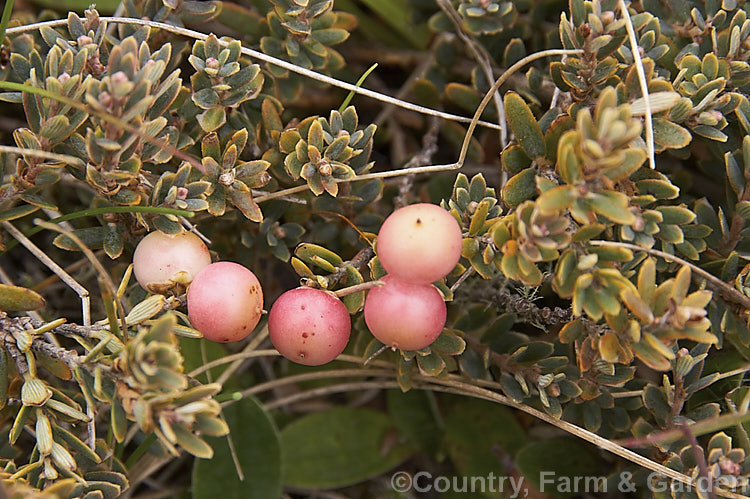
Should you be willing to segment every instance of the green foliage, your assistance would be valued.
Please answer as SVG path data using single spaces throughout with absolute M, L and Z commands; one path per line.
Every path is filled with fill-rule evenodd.
M 369 410 L 342 407 L 309 415 L 290 424 L 280 432 L 283 456 L 284 478 L 286 484 L 313 489 L 323 489 L 348 485 L 382 473 L 398 464 L 412 452 L 411 446 L 398 443 L 383 450 L 382 446 L 390 425 L 389 419 L 380 413 Z
M 616 0 L 552 2 L 475 0 L 256 0 L 240 3 L 181 0 L 125 0 L 122 15 L 215 32 L 195 39 L 150 25 L 105 22 L 94 8 L 21 32 L 12 27 L 52 19 L 51 13 L 16 12 L 0 48 L 3 153 L 0 157 L 0 427 L 8 439 L 0 464 L 4 488 L 20 497 L 111 497 L 168 482 L 184 494 L 273 497 L 336 488 L 353 497 L 383 497 L 382 485 L 397 466 L 463 478 L 505 469 L 538 484 L 540 470 L 567 476 L 608 475 L 625 468 L 570 437 L 546 439 L 539 423 L 481 398 L 505 401 L 554 423 L 564 420 L 612 441 L 635 437 L 645 456 L 693 479 L 709 471 L 716 485 L 742 494 L 749 490 L 748 390 L 741 384 L 750 353 L 750 5 L 742 0 L 641 1 L 629 5 L 631 27 Z M 264 321 L 241 345 L 207 345 L 187 319 L 185 294 L 151 295 L 130 282 L 132 249 L 149 230 L 173 233 L 194 229 L 208 242 L 213 258 L 252 266 L 264 286 L 267 310 L 284 290 L 299 284 L 336 293 L 352 316 L 352 336 L 344 357 L 324 369 L 294 368 L 265 349 Z M 385 272 L 377 258 L 377 228 L 393 209 L 416 201 L 440 203 L 462 228 L 461 259 L 452 273 L 435 283 L 448 305 L 448 322 L 436 342 L 418 351 L 393 351 L 372 337 L 361 315 L 368 290 Z M 352 95 L 310 78 L 310 72 L 353 82 L 375 62 L 379 65 L 363 85 L 442 112 L 473 115 L 499 74 L 506 79 L 472 126 Z M 147 475 L 184 451 L 192 457 L 192 483 L 168 466 L 163 483 Z M 572 51 L 510 75 L 506 69 L 529 54 L 559 46 Z M 715 424 L 695 437 L 674 430 L 693 424 Z M 51 238 L 35 220 L 50 218 L 59 231 Z M 49 267 L 82 299 L 48 278 Z
M 216 453 L 211 460 L 197 459 L 194 464 L 192 477 L 193 483 L 192 498 L 197 499 L 206 499 L 215 497 L 217 490 L 217 484 L 221 483 L 221 492 L 224 497 L 238 499 L 275 497 L 281 493 L 282 475 L 281 450 L 278 431 L 271 417 L 262 407 L 258 401 L 251 397 L 237 402 L 223 411 L 227 424 L 230 428 L 238 465 L 242 471 L 244 480 L 239 479 L 228 442 L 223 439 L 213 438 L 212 443 Z M 248 487 L 247 483 L 252 483 L 252 487 Z

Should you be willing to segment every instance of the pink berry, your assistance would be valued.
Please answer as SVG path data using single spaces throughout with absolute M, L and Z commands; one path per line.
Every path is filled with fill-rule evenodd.
M 177 284 L 187 285 L 192 281 L 196 274 L 211 263 L 211 259 L 208 249 L 201 239 L 193 233 L 186 231 L 173 235 L 155 231 L 145 236 L 136 247 L 133 257 L 134 273 L 137 280 L 143 288 L 155 293 L 164 293 Z
M 227 342 L 238 341 L 248 336 L 259 322 L 263 308 L 263 297 L 262 288 L 256 276 L 249 270 L 241 265 L 230 262 L 219 262 L 209 265 L 196 275 L 188 289 L 187 298 L 188 315 L 193 327 L 201 332 L 206 339 L 218 342 Z
M 444 277 L 452 271 L 460 259 L 462 247 L 462 232 L 457 222 L 449 212 L 436 205 L 425 203 L 420 203 L 401 208 L 392 213 L 385 221 L 380 230 L 377 241 L 377 253 L 381 264 L 389 274 L 404 280 L 424 284 L 436 281 Z
M 447 316 L 447 308 L 440 292 L 433 285 L 407 282 L 389 274 L 380 279 L 386 282 L 383 286 L 371 289 L 368 293 L 364 307 L 364 315 L 367 326 L 373 335 L 385 345 L 404 350 L 419 350 L 433 343 L 443 330 Z
M 310 366 L 322 365 L 335 359 L 345 348 L 349 339 L 351 328 L 350 316 L 344 304 L 332 294 L 322 290 L 310 288 L 297 288 L 285 292 L 276 300 L 269 313 L 268 324 L 269 336 L 275 348 L 286 358 L 297 363 Z

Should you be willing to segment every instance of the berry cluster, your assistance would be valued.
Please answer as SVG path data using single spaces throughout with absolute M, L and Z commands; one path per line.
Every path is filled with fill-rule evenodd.
M 397 210 L 385 220 L 378 236 L 376 253 L 387 274 L 381 280 L 383 285 L 369 290 L 364 307 L 365 322 L 374 336 L 388 347 L 417 351 L 428 346 L 440 335 L 446 322 L 447 310 L 443 296 L 432 283 L 441 279 L 453 270 L 461 256 L 462 234 L 459 225 L 449 212 L 435 205 L 420 202 Z M 134 253 L 134 272 L 140 285 L 156 294 L 187 288 L 188 315 L 192 325 L 210 340 L 220 342 L 238 341 L 249 335 L 258 323 L 263 311 L 263 295 L 260 283 L 252 272 L 239 264 L 228 262 L 212 263 L 207 247 L 197 236 L 188 232 L 170 236 L 157 231 L 144 237 Z M 284 292 L 271 307 L 268 320 L 269 336 L 276 349 L 286 358 L 301 364 L 313 366 L 328 363 L 344 351 L 350 337 L 351 321 L 348 310 L 333 292 L 307 287 L 301 287 Z
M 440 207 L 429 204 L 416 204 L 397 210 L 387 218 L 382 227 L 377 240 L 377 254 L 388 274 L 381 279 L 384 284 L 369 291 L 365 302 L 364 313 L 366 324 L 375 337 L 387 346 L 407 350 L 418 350 L 430 345 L 441 333 L 445 324 L 447 311 L 443 297 L 432 283 L 444 277 L 453 270 L 460 257 L 462 241 L 461 230 L 454 218 Z M 351 321 L 346 307 L 334 294 L 323 290 L 303 287 L 287 291 L 277 300 L 270 311 L 268 327 L 271 340 L 278 351 L 289 360 L 306 365 L 320 365 L 335 359 L 346 347 L 351 332 Z
M 208 249 L 198 236 L 185 231 L 176 235 L 169 235 L 155 230 L 142 239 L 136 248 L 133 261 L 134 273 L 140 285 L 150 291 L 164 294 L 180 290 L 189 285 L 187 292 L 188 316 L 194 328 L 200 331 L 206 339 L 219 342 L 239 341 L 249 335 L 258 323 L 263 311 L 263 292 L 257 277 L 247 268 L 233 262 L 220 262 L 212 263 Z
M 432 283 L 441 279 L 452 271 L 460 259 L 462 244 L 462 232 L 457 222 L 449 212 L 436 205 L 421 203 L 398 209 L 385 220 L 377 238 L 377 253 L 381 264 L 388 274 L 382 278 L 384 285 L 369 292 L 365 302 L 364 315 L 367 326 L 375 337 L 387 346 L 404 350 L 418 350 L 429 346 L 440 335 L 446 322 L 447 310 L 443 296 Z

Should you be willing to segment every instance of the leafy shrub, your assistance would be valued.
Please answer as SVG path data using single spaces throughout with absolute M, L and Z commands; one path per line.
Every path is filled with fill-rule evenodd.
M 467 476 L 503 472 L 505 462 L 540 488 L 538 472 L 551 469 L 564 476 L 630 473 L 645 495 L 654 470 L 672 479 L 670 491 L 653 491 L 653 496 L 698 497 L 676 485 L 706 477 L 720 495 L 749 494 L 748 388 L 742 384 L 750 356 L 750 5 L 741 0 L 621 1 L 363 0 L 255 0 L 240 3 L 181 0 L 127 0 L 116 11 L 128 19 L 102 17 L 94 8 L 62 18 L 50 11 L 31 12 L 18 7 L 0 38 L 0 98 L 3 107 L 0 200 L 0 426 L 8 440 L 0 455 L 4 488 L 14 497 L 115 497 L 125 494 L 261 497 L 331 488 L 366 497 L 384 495 L 394 468 Z M 320 302 L 335 310 L 339 339 L 352 335 L 343 354 L 325 367 L 299 367 L 268 346 L 268 318 L 258 319 L 261 284 L 267 305 L 298 284 L 309 290 L 294 297 L 315 332 L 329 326 L 313 317 Z M 136 246 L 153 230 L 161 240 L 203 239 L 215 261 L 252 277 L 250 302 L 242 285 L 180 277 L 176 285 L 138 286 L 131 264 Z M 400 207 L 427 202 L 461 228 L 450 246 L 407 230 L 384 230 L 384 267 L 378 259 L 377 235 L 386 217 Z M 401 312 L 388 287 L 421 289 L 433 302 L 426 321 Z M 574 440 L 540 438 L 548 423 L 616 454 L 619 460 Z M 457 259 L 454 269 L 433 268 L 435 283 L 397 281 L 414 270 Z M 412 319 L 430 328 L 427 342 L 404 342 Z M 317 345 L 326 361 L 341 345 Z M 568 447 L 576 459 L 556 459 Z

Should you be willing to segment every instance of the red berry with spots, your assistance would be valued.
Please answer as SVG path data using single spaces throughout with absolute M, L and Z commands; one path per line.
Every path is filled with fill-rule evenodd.
M 436 205 L 425 203 L 420 203 L 401 208 L 393 212 L 383 223 L 377 238 L 377 253 L 381 264 L 388 274 L 410 282 L 427 284 L 441 279 L 452 271 L 460 259 L 462 247 L 462 231 L 457 222 L 449 212 Z
M 421 284 L 408 282 L 387 274 L 381 279 L 386 284 L 369 290 L 364 307 L 364 317 L 369 330 L 377 339 L 387 346 L 404 350 L 419 350 L 433 343 L 443 330 L 447 316 L 447 309 L 444 299 L 436 287 L 431 284 Z
M 319 289 L 307 288 L 297 288 L 285 292 L 276 300 L 269 313 L 268 324 L 269 336 L 275 348 L 286 358 L 297 363 L 310 366 L 322 365 L 335 359 L 345 348 L 349 339 L 351 328 L 350 316 L 344 304 L 333 294 Z
M 196 275 L 188 289 L 187 298 L 188 315 L 193 327 L 201 332 L 206 339 L 218 342 L 229 342 L 238 341 L 248 336 L 259 322 L 263 309 L 263 297 L 262 288 L 256 276 L 249 270 L 241 265 L 230 262 L 219 262 L 209 265 Z

